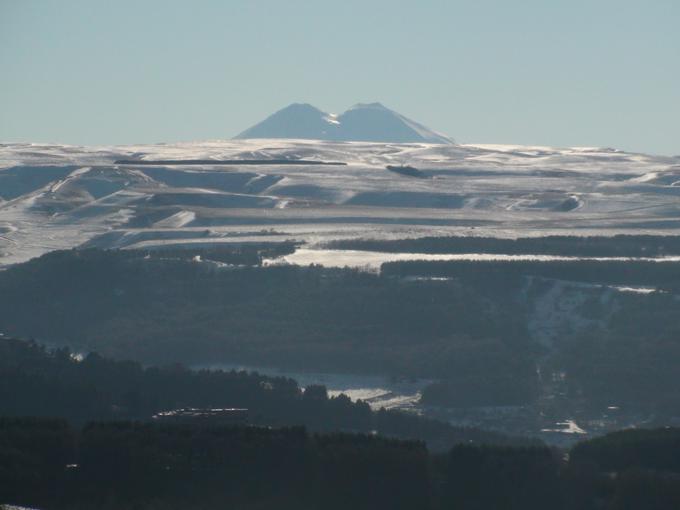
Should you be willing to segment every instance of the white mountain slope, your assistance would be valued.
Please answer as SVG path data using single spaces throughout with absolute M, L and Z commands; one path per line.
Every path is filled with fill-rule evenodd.
M 309 104 L 300 104 L 296 103 L 278 111 L 266 119 L 236 136 L 235 139 L 277 138 L 284 139 L 307 139 L 337 141 L 356 141 L 375 142 L 452 144 L 453 140 L 447 136 L 437 133 L 418 123 L 409 119 L 379 103 L 357 104 L 339 116 L 326 113 Z
M 630 153 L 609 149 L 413 143 L 409 144 L 270 139 L 122 146 L 88 147 L 0 143 L 0 266 L 23 261 L 51 250 L 85 245 L 128 248 L 178 244 L 296 240 L 317 243 L 340 238 L 397 238 L 430 235 L 480 235 L 506 237 L 558 234 L 601 235 L 624 233 L 677 234 L 680 224 L 680 161 L 675 158 Z M 388 170 L 387 166 L 409 165 L 418 169 L 418 178 Z M 224 164 L 224 160 L 272 160 L 272 164 Z M 341 162 L 341 166 L 316 164 L 312 162 Z M 117 162 L 132 159 L 146 164 Z M 294 164 L 295 159 L 304 159 L 307 164 Z

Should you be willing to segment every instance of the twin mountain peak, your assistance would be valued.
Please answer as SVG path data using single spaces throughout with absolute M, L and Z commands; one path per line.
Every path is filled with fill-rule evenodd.
M 444 144 L 455 143 L 450 137 L 436 132 L 378 103 L 358 104 L 339 115 L 326 113 L 309 104 L 294 103 L 278 111 L 259 123 L 237 135 L 235 139 L 274 138 L 305 139 L 336 141 L 353 141 L 376 142 L 409 143 L 414 142 Z

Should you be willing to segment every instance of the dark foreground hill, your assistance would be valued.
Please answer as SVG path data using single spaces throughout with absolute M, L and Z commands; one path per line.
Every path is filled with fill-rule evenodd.
M 0 419 L 0 502 L 39 506 L 45 510 L 97 508 L 123 510 L 240 508 L 245 509 L 301 509 L 442 510 L 446 509 L 505 510 L 625 510 L 629 509 L 676 510 L 680 504 L 680 472 L 676 463 L 665 462 L 668 457 L 680 457 L 680 429 L 623 432 L 625 442 L 616 435 L 576 446 L 570 459 L 545 447 L 518 448 L 462 445 L 443 455 L 430 455 L 421 443 L 352 434 L 311 435 L 302 428 L 265 428 L 230 426 L 161 425 L 124 422 L 92 423 L 81 429 L 71 428 L 66 422 L 44 419 Z

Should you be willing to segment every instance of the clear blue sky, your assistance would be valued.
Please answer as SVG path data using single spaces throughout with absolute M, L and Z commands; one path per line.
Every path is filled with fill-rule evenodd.
M 291 102 L 309 102 L 329 112 L 340 112 L 356 102 L 378 101 L 461 142 L 607 146 L 660 154 L 680 154 L 680 0 L 468 0 L 464 1 L 248 0 L 127 1 L 123 0 L 0 0 L 0 141 L 26 141 L 89 144 L 149 142 L 229 138 Z

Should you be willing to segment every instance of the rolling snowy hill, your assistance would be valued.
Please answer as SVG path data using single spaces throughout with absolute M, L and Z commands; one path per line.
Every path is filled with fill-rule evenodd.
M 410 143 L 406 144 L 271 139 L 126 146 L 88 147 L 13 143 L 0 145 L 0 265 L 22 261 L 51 250 L 85 245 L 105 247 L 143 247 L 169 244 L 224 243 L 293 239 L 310 243 L 357 237 L 390 238 L 444 235 L 533 236 L 551 234 L 675 233 L 680 225 L 680 159 L 628 153 L 611 149 Z M 417 178 L 391 171 L 385 167 L 407 165 L 419 171 Z M 227 160 L 260 160 L 271 164 L 220 164 Z M 309 161 L 345 163 L 341 165 L 311 165 Z

